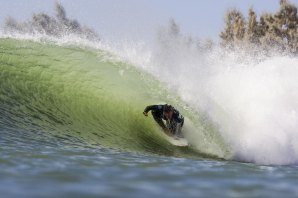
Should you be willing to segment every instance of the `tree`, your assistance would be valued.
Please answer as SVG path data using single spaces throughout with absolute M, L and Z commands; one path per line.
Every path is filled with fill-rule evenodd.
M 240 11 L 236 10 L 237 9 L 234 9 L 230 10 L 226 13 L 225 20 L 226 25 L 225 26 L 224 31 L 221 32 L 220 37 L 222 40 L 221 45 L 222 43 L 222 46 L 230 48 L 233 48 L 236 42 L 240 41 L 244 38 L 245 32 L 245 20 L 243 16 Z
M 67 21 L 66 14 L 64 7 L 61 5 L 60 1 L 57 0 L 55 3 L 56 18 L 60 21 Z
M 257 17 L 252 7 L 251 9 L 250 7 L 248 15 L 248 19 L 245 33 L 245 37 L 246 41 L 247 41 L 254 44 L 259 44 L 259 38 L 261 34 L 260 34 L 258 30 L 258 26 Z
M 298 53 L 298 24 L 297 7 L 286 0 L 280 0 L 280 8 L 278 12 L 273 14 L 269 13 L 266 13 L 260 16 L 260 21 L 257 20 L 257 15 L 251 7 L 249 10 L 247 19 L 245 19 L 241 13 L 235 9 L 228 11 L 225 17 L 225 26 L 224 31 L 220 32 L 221 43 L 223 47 L 230 48 L 232 49 L 236 47 L 255 46 L 267 51 L 274 49 L 284 52 Z

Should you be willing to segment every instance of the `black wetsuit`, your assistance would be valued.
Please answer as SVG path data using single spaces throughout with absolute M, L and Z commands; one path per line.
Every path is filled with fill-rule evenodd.
M 163 114 L 164 109 L 166 105 L 150 105 L 152 106 L 147 106 L 144 111 L 145 113 L 149 113 L 147 112 L 151 111 L 153 117 L 157 123 L 161 126 L 163 130 L 167 131 L 168 129 L 173 134 L 175 134 L 177 125 L 179 123 L 181 126 L 182 127 L 184 123 L 184 118 L 177 110 L 173 108 L 173 113 L 172 118 L 169 122 L 167 119 Z M 165 124 L 162 120 L 162 119 L 166 120 L 167 126 Z

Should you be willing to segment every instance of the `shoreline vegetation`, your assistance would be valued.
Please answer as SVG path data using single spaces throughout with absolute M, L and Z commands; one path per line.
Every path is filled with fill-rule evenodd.
M 50 16 L 44 13 L 34 13 L 31 19 L 27 21 L 23 22 L 19 22 L 10 16 L 5 19 L 4 27 L 4 31 L 7 33 L 30 34 L 43 34 L 49 36 L 58 37 L 58 38 L 62 37 L 66 35 L 75 35 L 88 40 L 95 41 L 100 41 L 100 37 L 95 31 L 88 27 L 82 25 L 76 20 L 67 18 L 66 12 L 64 8 L 59 1 L 55 1 L 55 16 Z
M 246 54 L 256 56 L 260 54 L 269 56 L 273 54 L 298 55 L 298 25 L 297 6 L 291 3 L 287 0 L 280 0 L 280 5 L 279 10 L 275 13 L 265 13 L 259 16 L 256 13 L 251 7 L 246 18 L 238 9 L 232 9 L 228 10 L 225 16 L 225 23 L 224 28 L 219 35 L 219 46 L 227 51 L 232 51 L 243 52 Z M 32 18 L 24 22 L 19 22 L 10 16 L 5 19 L 4 30 L 7 33 L 30 34 L 44 34 L 48 36 L 61 37 L 67 35 L 75 35 L 93 41 L 100 41 L 99 35 L 89 27 L 83 26 L 76 20 L 67 18 L 65 10 L 58 0 L 55 4 L 56 15 L 53 17 L 43 13 L 33 14 Z M 168 46 L 172 46 L 176 44 L 185 46 L 188 48 L 195 49 L 201 52 L 207 52 L 213 49 L 217 45 L 210 39 L 204 40 L 196 39 L 191 36 L 183 35 L 180 30 L 179 26 L 174 19 L 170 19 L 169 24 L 163 30 L 158 32 L 158 39 L 162 45 Z
M 258 49 L 268 53 L 273 50 L 280 53 L 286 53 L 298 55 L 298 24 L 297 7 L 289 2 L 288 0 L 280 0 L 280 5 L 279 10 L 275 13 L 265 13 L 258 17 L 252 7 L 249 9 L 248 16 L 245 18 L 241 12 L 236 9 L 232 9 L 227 12 L 225 18 L 225 25 L 224 29 L 220 34 L 221 43 L 220 44 L 223 48 L 232 50 L 239 49 L 250 50 L 254 51 Z

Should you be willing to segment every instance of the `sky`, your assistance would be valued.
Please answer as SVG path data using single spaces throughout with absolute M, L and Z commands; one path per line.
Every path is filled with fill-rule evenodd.
M 231 8 L 236 8 L 246 15 L 249 8 L 253 7 L 257 13 L 259 15 L 265 12 L 274 12 L 278 10 L 279 4 L 279 0 L 60 0 L 66 11 L 69 18 L 75 18 L 82 24 L 91 27 L 98 32 L 103 39 L 116 40 L 126 39 L 129 40 L 135 40 L 149 39 L 154 36 L 159 28 L 168 24 L 169 19 L 173 18 L 180 27 L 181 31 L 187 35 L 191 35 L 196 38 L 217 40 L 218 36 L 224 25 L 224 16 L 226 11 Z M 2 25 L 6 16 L 11 16 L 19 20 L 25 20 L 31 17 L 32 13 L 41 12 L 45 12 L 51 15 L 54 15 L 54 4 L 55 0 L 0 0 L 1 9 L 0 16 L 0 21 Z M 294 4 L 298 5 L 298 0 L 289 0 Z

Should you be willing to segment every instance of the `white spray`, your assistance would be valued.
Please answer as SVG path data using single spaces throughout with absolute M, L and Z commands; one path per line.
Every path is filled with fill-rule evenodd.
M 275 56 L 257 61 L 236 53 L 227 54 L 220 49 L 216 49 L 209 52 L 201 52 L 195 48 L 186 44 L 185 38 L 179 37 L 173 38 L 169 37 L 166 45 L 160 43 L 145 53 L 139 53 L 147 50 L 126 50 L 134 52 L 135 57 L 129 54 L 128 60 L 137 64 L 139 68 L 150 73 L 163 82 L 167 84 L 170 89 L 175 92 L 196 111 L 203 113 L 210 118 L 232 150 L 233 159 L 260 164 L 275 164 L 279 165 L 290 164 L 298 164 L 298 58 L 286 56 Z M 125 57 L 121 52 L 117 51 L 118 55 Z M 140 57 L 144 57 L 143 62 Z M 137 57 L 136 62 L 133 61 Z

